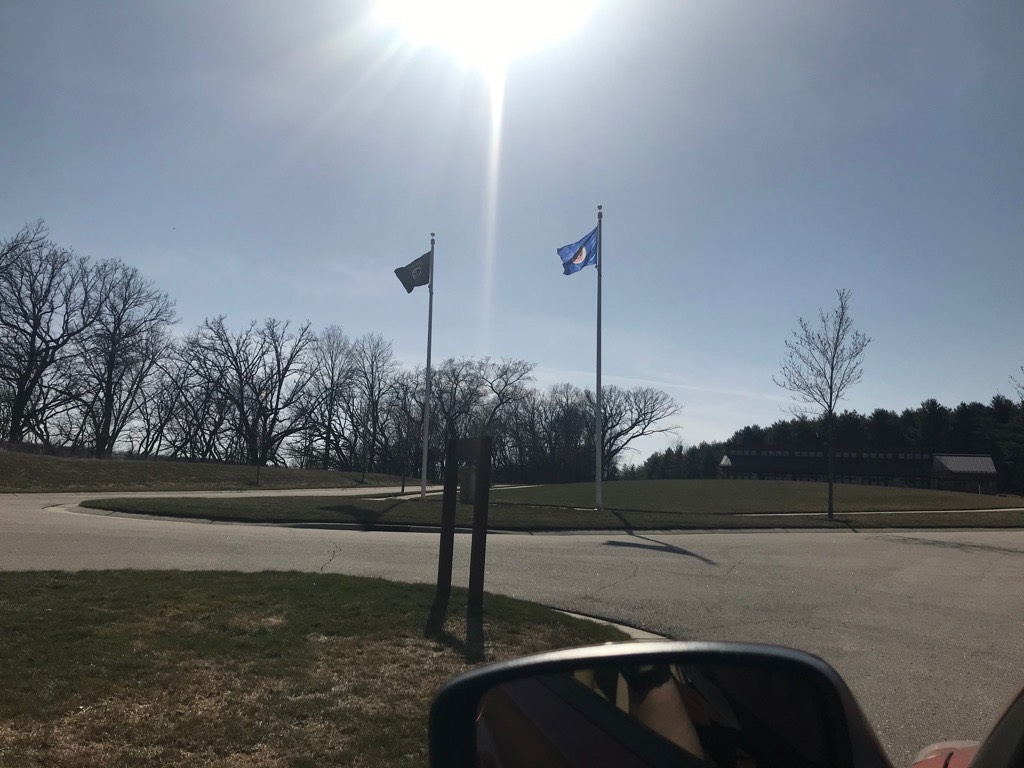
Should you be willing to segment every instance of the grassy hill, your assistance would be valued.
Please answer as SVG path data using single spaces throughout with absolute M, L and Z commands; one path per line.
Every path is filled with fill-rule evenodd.
M 238 490 L 256 488 L 256 467 L 248 466 L 164 461 L 106 460 L 52 457 L 0 450 L 0 492 L 88 491 Z M 361 473 L 264 467 L 260 469 L 259 488 L 272 489 L 326 488 L 341 488 L 361 485 Z M 383 485 L 400 484 L 402 479 L 387 475 L 367 474 L 365 485 Z

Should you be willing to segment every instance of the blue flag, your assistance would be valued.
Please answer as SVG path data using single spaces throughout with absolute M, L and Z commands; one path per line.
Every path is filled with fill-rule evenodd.
M 589 265 L 596 265 L 598 257 L 597 246 L 598 230 L 596 226 L 592 231 L 576 242 L 557 249 L 558 254 L 562 262 L 564 275 L 570 275 Z

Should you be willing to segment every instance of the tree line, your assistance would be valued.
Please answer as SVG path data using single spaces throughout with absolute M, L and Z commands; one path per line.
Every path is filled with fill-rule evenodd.
M 314 331 L 310 324 L 270 318 L 234 328 L 221 314 L 184 333 L 178 332 L 175 302 L 136 269 L 116 259 L 93 260 L 53 242 L 43 221 L 28 225 L 0 244 L 0 429 L 7 444 L 99 457 L 123 456 L 419 475 L 426 388 L 424 368 L 405 369 L 395 357 L 392 343 L 374 332 L 351 338 L 337 325 Z M 433 369 L 430 400 L 429 475 L 442 476 L 446 439 L 487 433 L 494 438 L 494 480 L 531 483 L 593 480 L 595 398 L 593 392 L 564 382 L 545 390 L 534 387 L 533 364 L 523 360 L 450 358 Z M 647 387 L 624 388 L 602 387 L 604 475 L 614 479 L 635 439 L 672 430 L 679 407 L 665 392 Z
M 918 408 L 897 411 L 877 408 L 869 414 L 846 410 L 833 419 L 834 440 L 837 445 L 873 451 L 991 454 L 998 473 L 999 488 L 1008 492 L 1024 492 L 1024 386 L 1013 380 L 1021 400 L 1015 401 L 1003 395 L 996 395 L 987 403 L 963 402 L 951 409 L 934 399 L 925 400 Z M 777 421 L 769 427 L 747 426 L 735 432 L 727 442 L 703 443 L 689 448 L 678 445 L 652 455 L 642 464 L 624 468 L 623 475 L 631 477 L 656 479 L 679 478 L 713 478 L 717 476 L 718 465 L 728 446 L 747 449 L 801 446 L 823 446 L 827 439 L 822 420 L 803 417 Z
M 105 458 L 113 455 L 419 475 L 426 387 L 423 367 L 405 368 L 396 360 L 391 342 L 372 332 L 352 339 L 338 325 L 321 329 L 272 318 L 233 328 L 224 316 L 214 316 L 184 334 L 178 330 L 174 301 L 134 268 L 117 259 L 93 260 L 53 242 L 41 220 L 0 243 L 0 440 L 10 444 Z M 1024 490 L 1024 378 L 1012 379 L 1019 402 L 998 394 L 986 405 L 972 401 L 950 409 L 930 399 L 914 410 L 835 413 L 836 395 L 817 402 L 818 413 L 801 412 L 768 427 L 746 426 L 726 441 L 668 448 L 635 465 L 626 462 L 635 439 L 671 431 L 680 406 L 663 391 L 646 387 L 602 389 L 604 478 L 714 478 L 727 444 L 745 448 L 792 445 L 836 445 L 868 449 L 990 454 L 994 459 L 1003 490 Z M 543 390 L 534 387 L 533 364 L 522 360 L 449 358 L 432 371 L 429 476 L 440 477 L 448 438 L 485 434 L 494 437 L 494 480 L 528 483 L 581 482 L 594 479 L 594 392 L 565 382 Z M 788 350 L 805 340 L 825 345 L 817 357 L 842 359 L 832 352 L 847 348 L 842 321 L 849 293 L 839 292 L 839 310 L 819 315 L 819 328 L 803 321 Z M 804 389 L 834 380 L 823 366 Z M 862 355 L 866 337 L 854 356 Z
M 952 410 L 933 399 L 925 400 L 918 409 L 905 409 L 902 413 L 878 408 L 867 416 L 851 410 L 838 413 L 838 405 L 861 379 L 863 358 L 872 338 L 856 329 L 850 309 L 851 291 L 840 288 L 834 309 L 820 309 L 816 321 L 798 317 L 798 327 L 785 342 L 785 355 L 774 383 L 790 393 L 795 404 L 789 409 L 794 418 L 779 421 L 765 429 L 757 425 L 741 428 L 725 443 L 705 443 L 685 448 L 681 444 L 649 457 L 642 465 L 625 467 L 624 477 L 656 479 L 692 479 L 717 477 L 719 465 L 728 448 L 739 449 L 810 447 L 824 447 L 827 458 L 828 518 L 834 517 L 833 486 L 835 479 L 835 450 L 837 445 L 857 450 L 969 454 L 989 454 L 996 465 L 999 486 L 1004 490 L 1024 492 L 1024 378 L 1009 377 L 1020 402 L 996 394 L 988 405 L 963 402 Z

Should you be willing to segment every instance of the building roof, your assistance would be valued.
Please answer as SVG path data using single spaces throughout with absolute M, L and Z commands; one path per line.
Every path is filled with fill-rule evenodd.
M 933 471 L 956 474 L 982 474 L 997 475 L 992 456 L 982 455 L 935 454 L 933 462 Z
M 724 456 L 720 462 L 720 467 L 732 467 L 732 462 L 728 456 Z

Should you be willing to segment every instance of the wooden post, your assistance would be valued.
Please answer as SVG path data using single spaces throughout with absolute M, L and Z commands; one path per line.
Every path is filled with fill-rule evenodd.
M 482 612 L 489 496 L 490 476 L 490 465 L 492 441 L 491 436 L 483 436 L 477 440 L 476 463 L 476 476 L 470 564 L 468 605 L 469 613 Z
M 485 437 L 448 441 L 447 446 L 442 505 L 437 585 L 434 602 L 427 623 L 427 634 L 442 634 L 451 591 L 459 468 L 461 462 L 474 462 L 476 471 L 467 615 L 467 659 L 474 660 L 483 659 L 483 595 L 491 461 L 492 437 Z
M 435 605 L 443 603 L 446 608 L 450 596 L 452 575 L 455 528 L 456 503 L 459 457 L 459 441 L 455 439 L 448 440 L 443 491 L 437 588 L 435 600 Z

